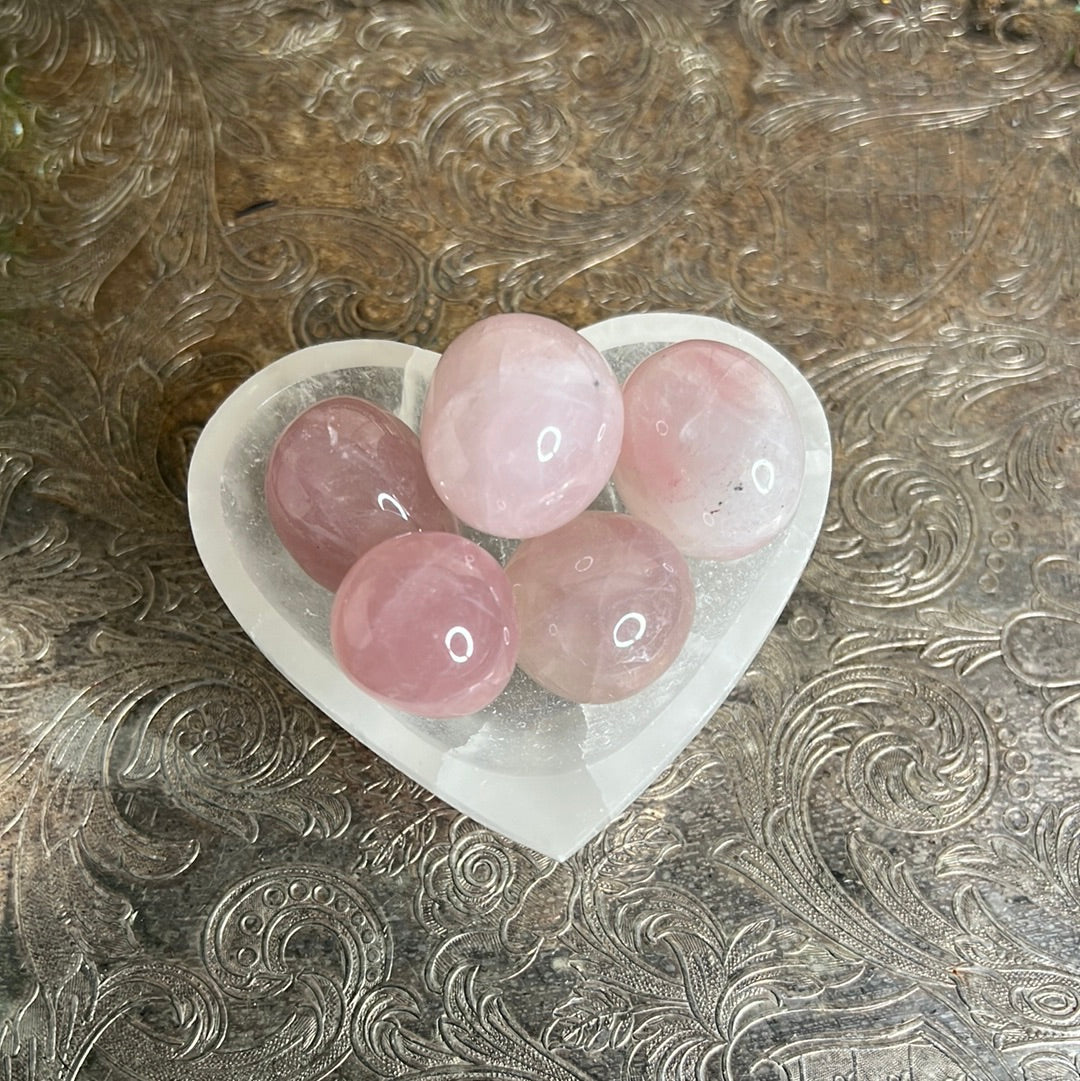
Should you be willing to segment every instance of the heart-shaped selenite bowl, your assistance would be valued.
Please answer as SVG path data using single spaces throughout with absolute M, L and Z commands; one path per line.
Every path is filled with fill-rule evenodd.
M 269 523 L 262 497 L 266 464 L 276 437 L 299 412 L 323 398 L 349 393 L 375 401 L 417 429 L 424 395 L 439 355 L 401 343 L 372 340 L 343 341 L 303 348 L 266 367 L 233 392 L 207 424 L 192 459 L 189 480 L 189 514 L 200 557 L 226 604 L 258 648 L 301 693 L 356 738 L 445 801 L 499 833 L 557 859 L 565 859 L 620 814 L 693 738 L 744 673 L 778 618 L 806 565 L 822 523 L 831 471 L 830 437 L 822 407 L 806 380 L 779 352 L 749 332 L 706 316 L 654 313 L 616 317 L 580 331 L 605 355 L 621 382 L 643 358 L 671 343 L 696 338 L 729 343 L 757 357 L 780 379 L 791 397 L 802 426 L 806 452 L 805 482 L 794 519 L 785 532 L 759 552 L 733 562 L 689 561 L 698 600 L 692 632 L 678 660 L 660 680 L 631 699 L 608 705 L 573 705 L 548 694 L 518 670 L 501 696 L 483 712 L 449 721 L 404 714 L 366 696 L 339 670 L 332 655 L 328 629 L 332 595 L 306 576 L 282 547 Z M 472 535 L 504 563 L 514 542 Z M 595 505 L 620 510 L 610 486 Z

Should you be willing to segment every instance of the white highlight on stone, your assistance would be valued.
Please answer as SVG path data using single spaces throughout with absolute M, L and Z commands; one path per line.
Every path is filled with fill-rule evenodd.
M 457 663 L 464 663 L 472 657 L 475 648 L 473 638 L 467 628 L 459 625 L 451 628 L 445 635 L 444 643 L 452 660 Z M 453 643 L 457 638 L 461 638 L 464 646 L 459 650 L 455 649 Z
M 377 504 L 383 511 L 391 511 L 397 514 L 405 521 L 409 521 L 409 514 L 398 499 L 391 494 L 386 492 L 380 492 L 377 498 Z
M 617 648 L 624 649 L 641 640 L 645 633 L 647 625 L 645 617 L 640 612 L 630 612 L 623 615 L 615 625 L 612 634 L 613 641 Z M 620 633 L 626 625 L 631 623 L 636 625 L 628 637 L 623 637 Z
M 771 461 L 764 459 L 757 459 L 751 469 L 751 479 L 758 492 L 764 495 L 768 494 L 774 486 L 776 475 L 775 468 Z
M 550 425 L 542 429 L 537 438 L 537 458 L 542 464 L 551 461 L 558 452 L 562 441 L 562 432 L 558 427 Z M 543 445 L 547 439 L 548 446 Z

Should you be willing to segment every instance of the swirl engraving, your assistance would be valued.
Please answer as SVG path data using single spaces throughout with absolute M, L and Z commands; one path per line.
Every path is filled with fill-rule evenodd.
M 858 461 L 843 477 L 809 573 L 818 586 L 849 603 L 879 607 L 901 607 L 922 603 L 946 591 L 964 571 L 974 551 L 974 518 L 968 496 L 954 478 L 925 463 L 906 460 L 880 454 Z
M 907 668 L 864 665 L 820 678 L 794 697 L 786 709 L 773 744 L 786 761 L 794 764 L 796 750 L 828 733 L 846 747 L 843 768 L 847 790 L 863 814 L 885 826 L 909 832 L 938 832 L 950 829 L 975 814 L 992 793 L 996 764 L 990 728 L 981 713 L 950 685 Z
M 241 882 L 216 906 L 206 926 L 204 937 L 208 970 L 216 982 L 230 995 L 248 997 L 279 994 L 304 978 L 318 984 L 325 980 L 323 964 L 314 960 L 319 955 L 308 952 L 317 936 L 325 947 L 325 935 L 331 935 L 335 950 L 339 953 L 341 978 L 334 992 L 344 1007 L 353 1008 L 361 994 L 382 983 L 388 974 L 389 954 L 385 924 L 362 893 L 349 881 L 322 868 L 270 869 Z
M 257 676 L 234 673 L 214 677 L 212 661 L 206 659 L 207 676 L 148 688 L 138 699 L 124 703 L 120 715 L 138 734 L 120 774 L 127 783 L 143 786 L 160 779 L 180 805 L 226 829 L 253 840 L 258 834 L 258 815 L 278 819 L 300 833 L 333 836 L 344 830 L 351 814 L 341 781 L 320 769 L 333 749 L 310 710 L 284 708 L 272 685 Z
M 924 903 L 916 886 L 882 870 L 880 852 L 867 839 L 867 832 L 884 827 L 895 840 L 940 833 L 972 820 L 993 796 L 998 764 L 988 722 L 952 684 L 927 675 L 912 664 L 854 665 L 817 678 L 782 704 L 763 695 L 761 703 L 770 721 L 768 735 L 760 735 L 764 766 L 740 795 L 746 826 L 714 849 L 721 863 L 745 875 L 846 947 L 921 981 L 947 983 L 949 959 L 958 964 L 951 925 Z M 875 922 L 845 890 L 832 888 L 810 810 L 820 778 L 837 771 L 843 776 L 845 797 L 862 823 L 849 836 L 846 855 L 859 879 L 898 920 L 898 929 Z M 746 707 L 736 707 L 734 716 L 744 715 L 747 736 L 757 727 Z M 744 760 L 742 754 L 732 757 L 733 766 Z
M 987 725 L 967 701 L 934 684 L 921 683 L 917 687 L 894 672 L 863 673 L 859 689 L 839 690 L 835 705 L 845 712 L 854 708 L 889 717 L 889 726 L 885 730 L 869 731 L 853 744 L 845 763 L 845 778 L 849 791 L 864 814 L 885 825 L 909 831 L 943 832 L 971 816 L 989 795 L 993 779 L 993 758 Z M 828 710 L 835 706 L 831 695 L 827 694 L 819 702 L 819 709 Z
M 315 1079 L 352 1054 L 354 1022 L 367 995 L 383 985 L 389 970 L 390 950 L 386 927 L 367 899 L 353 884 L 322 867 L 271 868 L 235 884 L 209 915 L 203 937 L 204 972 L 172 970 L 159 964 L 134 964 L 103 983 L 100 1005 L 108 1010 L 114 997 L 120 1002 L 107 1027 L 93 1036 L 95 1054 L 132 1075 L 214 1077 L 226 1072 L 235 1077 L 254 1078 L 272 1070 L 286 1076 Z M 262 1039 L 256 1048 L 231 1041 L 229 1026 L 241 1018 L 247 1002 L 260 1003 Z M 147 1005 L 162 1000 L 178 1031 L 175 1035 Z
M 502 839 L 460 817 L 451 827 L 448 842 L 432 845 L 420 859 L 417 910 L 422 920 L 440 939 L 429 960 L 428 980 L 441 987 L 456 969 L 483 956 L 499 958 L 498 964 L 511 974 L 529 963 L 540 949 L 553 943 L 566 921 L 570 887 L 568 871 L 555 861 L 508 846 Z
M 1035 689 L 1046 704 L 1042 714 L 1043 729 L 1054 747 L 1071 754 L 1080 753 L 1080 667 L 1077 663 L 1076 643 L 1080 640 L 1080 602 L 1076 588 L 1080 565 L 1069 555 L 1051 553 L 1036 561 L 1032 568 L 1033 593 L 1030 607 L 1014 614 L 1003 623 L 1000 640 L 1001 656 L 1011 673 L 1029 687 Z
M 1041 407 L 1019 425 L 1005 452 L 1006 475 L 1013 486 L 1033 500 L 1061 503 L 1064 498 L 1073 499 L 1080 490 L 1080 408 L 1070 399 Z

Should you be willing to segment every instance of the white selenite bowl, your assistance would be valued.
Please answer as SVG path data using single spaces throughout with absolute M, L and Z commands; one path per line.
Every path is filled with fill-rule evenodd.
M 677 661 L 656 683 L 632 698 L 608 705 L 575 705 L 551 696 L 518 670 L 501 696 L 480 714 L 437 721 L 400 712 L 363 694 L 335 664 L 328 635 L 332 595 L 304 574 L 284 549 L 269 523 L 263 497 L 265 468 L 272 445 L 290 420 L 316 401 L 342 393 L 364 397 L 390 410 L 416 430 L 437 354 L 400 343 L 366 339 L 311 346 L 289 354 L 251 377 L 220 406 L 200 437 L 189 471 L 189 514 L 199 555 L 227 606 L 262 653 L 306 697 L 353 736 L 448 803 L 496 831 L 556 859 L 566 859 L 615 818 L 655 779 L 704 725 L 748 667 L 774 625 L 806 566 L 823 520 L 831 474 L 830 437 L 823 409 L 808 382 L 777 350 L 749 332 L 709 316 L 651 313 L 615 317 L 579 331 L 606 356 L 621 383 L 638 362 L 665 346 L 688 339 L 708 339 L 739 347 L 762 361 L 785 386 L 801 422 L 806 455 L 804 484 L 795 515 L 787 530 L 760 551 L 732 563 L 688 560 L 696 591 L 696 615 L 689 638 Z M 468 533 L 504 563 L 515 543 Z M 620 510 L 610 485 L 594 506 Z

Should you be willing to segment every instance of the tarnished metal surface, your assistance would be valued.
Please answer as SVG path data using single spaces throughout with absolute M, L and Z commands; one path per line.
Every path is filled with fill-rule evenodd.
M 614 1078 L 991 1079 L 1080 1078 L 1080 269 L 1080 85 L 1073 4 L 964 6 L 959 0 L 640 0 L 583 2 L 291 0 L 0 0 L 0 724 L 2 886 L 0 1067 L 10 1079 Z M 788 351 L 816 386 L 833 424 L 837 472 L 825 530 L 804 582 L 742 687 L 656 785 L 616 824 L 565 866 L 537 857 L 460 818 L 344 736 L 285 685 L 239 631 L 200 569 L 182 504 L 187 456 L 207 415 L 249 373 L 295 346 L 333 337 L 396 336 L 436 349 L 478 315 L 504 308 L 539 311 L 578 325 L 634 309 L 700 310 L 744 324 Z

